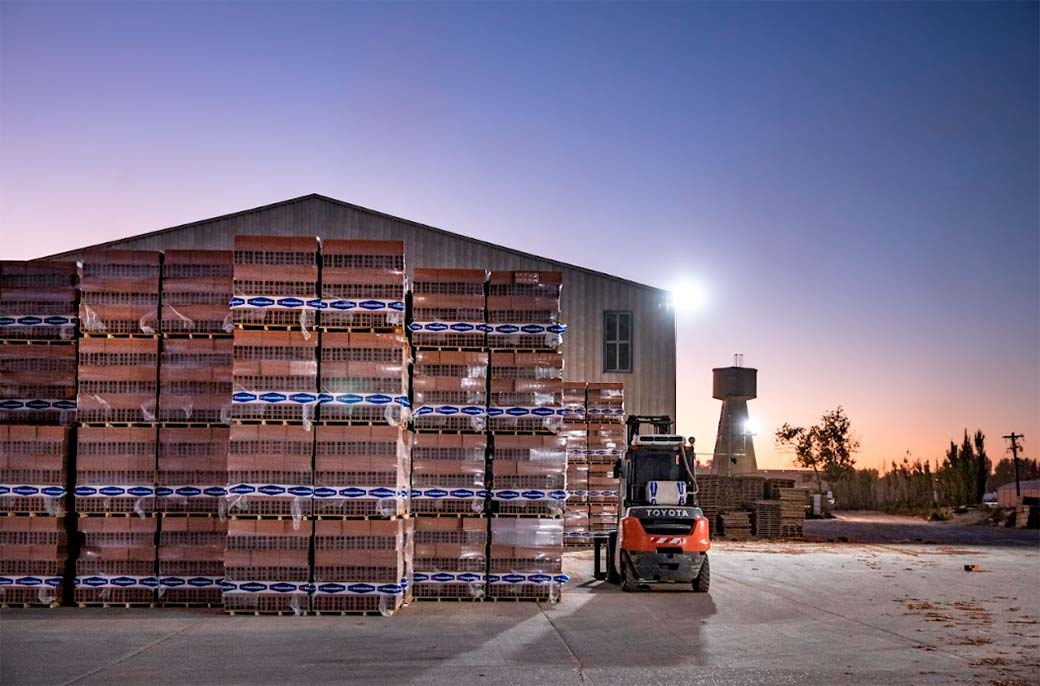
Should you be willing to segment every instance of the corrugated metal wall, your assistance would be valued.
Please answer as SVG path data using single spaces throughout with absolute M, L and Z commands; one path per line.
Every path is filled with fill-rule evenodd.
M 113 242 L 105 247 L 133 249 L 231 249 L 235 233 L 283 235 L 316 235 L 326 238 L 351 238 L 405 240 L 409 266 L 503 269 L 557 270 L 564 272 L 563 321 L 570 326 L 564 345 L 567 380 L 620 381 L 626 385 L 626 411 L 631 414 L 676 414 L 675 359 L 675 322 L 664 291 L 538 258 L 312 195 L 295 201 L 192 224 L 167 231 Z M 634 319 L 634 371 L 630 374 L 603 374 L 602 326 L 604 310 L 632 310 Z M 64 257 L 79 258 L 74 251 Z

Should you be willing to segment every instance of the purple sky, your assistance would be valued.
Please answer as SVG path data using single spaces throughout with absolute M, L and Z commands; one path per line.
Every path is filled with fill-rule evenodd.
M 782 422 L 806 423 L 838 403 L 845 405 L 863 442 L 860 463 L 875 465 L 904 455 L 933 459 L 966 427 L 987 432 L 992 457 L 1004 454 L 1001 433 L 1025 432 L 1031 456 L 1040 442 L 1040 219 L 1038 207 L 1038 5 L 1034 3 L 716 4 L 358 4 L 30 3 L 0 2 L 0 230 L 5 258 L 28 258 L 316 192 L 495 242 L 666 287 L 685 277 L 701 282 L 708 294 L 706 306 L 679 319 L 679 429 L 712 445 L 719 407 L 710 397 L 710 371 L 739 351 L 759 370 L 760 398 L 750 405 L 762 426 L 757 445 L 762 466 L 783 466 L 769 435 Z

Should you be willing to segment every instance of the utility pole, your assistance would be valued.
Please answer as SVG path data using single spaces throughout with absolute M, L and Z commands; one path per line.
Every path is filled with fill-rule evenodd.
M 1019 446 L 1017 442 L 1018 439 L 1023 439 L 1025 435 L 1017 434 L 1013 432 L 1009 435 L 1002 436 L 1005 439 L 1010 440 L 1010 450 L 1012 451 L 1016 489 L 1016 498 L 1021 496 L 1019 477 L 1019 461 L 1018 454 Z

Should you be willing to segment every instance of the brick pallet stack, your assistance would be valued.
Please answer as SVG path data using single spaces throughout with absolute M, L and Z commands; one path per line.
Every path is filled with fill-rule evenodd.
M 160 605 L 221 607 L 225 541 L 227 530 L 226 511 L 227 460 L 230 432 L 226 425 L 231 415 L 233 338 L 229 301 L 232 295 L 233 255 L 231 251 L 175 251 L 164 252 L 162 290 L 162 327 L 160 367 L 158 451 L 156 505 L 161 517 L 159 524 L 158 569 L 158 598 Z
M 384 332 L 323 330 L 320 335 L 321 372 L 320 377 L 320 417 L 322 421 L 362 424 L 388 424 L 394 426 L 404 425 L 408 404 L 408 346 L 403 332 Z M 327 313 L 322 311 L 322 322 Z
M 70 262 L 13 262 L 0 262 L 0 606 L 54 605 L 61 601 L 67 549 L 67 477 L 69 462 L 70 423 L 75 421 L 77 291 L 77 266 Z
M 189 336 L 231 335 L 233 331 L 232 314 L 229 308 L 234 272 L 234 260 L 232 251 L 202 250 L 166 250 L 164 254 L 162 292 L 162 330 L 164 334 L 179 334 Z
M 0 422 L 17 423 L 69 424 L 74 421 L 76 413 L 76 345 L 58 339 L 32 340 L 0 341 Z
M 487 274 L 482 270 L 416 269 L 414 273 L 410 330 L 414 361 L 412 384 L 414 409 L 413 424 L 411 506 L 417 517 L 415 521 L 414 595 L 419 599 L 468 599 L 484 597 L 488 534 L 486 472 L 487 451 L 488 361 L 485 334 L 485 293 Z
M 74 262 L 48 261 L 44 262 L 0 261 L 0 339 L 5 340 L 74 342 L 78 318 L 77 291 L 78 269 Z
M 560 322 L 561 273 L 555 272 L 525 272 L 493 271 L 489 274 L 487 305 L 487 343 L 490 354 L 488 414 L 492 457 L 490 465 L 491 511 L 487 590 L 491 598 L 557 599 L 562 586 L 563 517 L 566 501 L 566 437 L 559 434 L 563 421 L 563 359 L 560 350 L 564 328 Z
M 236 235 L 234 241 L 233 295 L 230 301 L 233 325 L 307 332 L 314 327 L 316 313 L 321 304 L 318 298 L 317 238 Z
M 487 274 L 484 270 L 428 269 L 416 268 L 414 274 L 412 289 L 412 320 L 409 324 L 413 344 L 418 348 L 476 350 L 485 350 L 487 343 L 485 336 L 486 329 L 485 304 Z
M 567 475 L 566 479 L 568 496 L 564 518 L 564 545 L 582 546 L 591 544 L 592 540 L 588 499 L 588 480 L 589 472 L 587 448 L 586 399 L 586 382 L 565 382 L 563 393 L 563 421 L 559 434 L 565 438 L 567 459 Z
M 153 605 L 157 586 L 156 545 L 157 426 L 160 338 L 161 253 L 147 251 L 95 251 L 82 259 L 78 383 L 78 420 L 75 499 L 76 521 L 80 546 L 76 560 L 75 601 L 81 605 Z
M 322 270 L 321 281 L 322 315 L 321 320 L 324 327 L 402 331 L 404 326 L 406 281 L 405 274 L 405 245 L 400 241 L 348 240 L 325 240 L 322 245 Z
M 624 426 L 625 411 L 624 406 L 624 384 L 617 382 L 606 383 L 598 382 L 589 382 L 587 386 L 587 407 L 586 414 L 588 423 L 600 423 Z
M 408 378 L 409 351 L 404 333 L 405 254 L 403 241 L 328 240 L 322 244 L 321 291 L 323 298 L 319 319 L 320 383 L 319 422 L 315 429 L 313 611 L 319 613 L 396 612 L 410 595 L 412 524 L 409 515 L 410 435 L 405 429 L 409 415 Z
M 304 613 L 310 610 L 310 601 L 314 432 L 311 424 L 318 401 L 318 336 L 314 330 L 318 288 L 318 240 L 313 237 L 291 238 L 237 235 L 235 239 L 232 309 L 235 325 L 233 344 L 233 388 L 227 471 L 227 496 L 228 528 L 224 553 L 223 605 L 229 612 Z
M 593 535 L 603 535 L 617 528 L 619 501 L 619 480 L 613 475 L 615 464 L 626 452 L 626 430 L 622 415 L 603 412 L 591 413 L 596 398 L 594 386 L 603 385 L 589 383 L 589 413 L 590 421 L 587 427 L 588 492 L 590 525 Z M 598 417 L 595 422 L 591 421 L 592 416 Z

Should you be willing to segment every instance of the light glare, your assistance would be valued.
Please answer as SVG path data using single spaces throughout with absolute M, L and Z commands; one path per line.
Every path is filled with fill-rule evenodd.
M 678 312 L 685 313 L 697 312 L 704 308 L 707 300 L 706 291 L 702 284 L 690 279 L 680 279 L 669 289 L 673 308 Z

